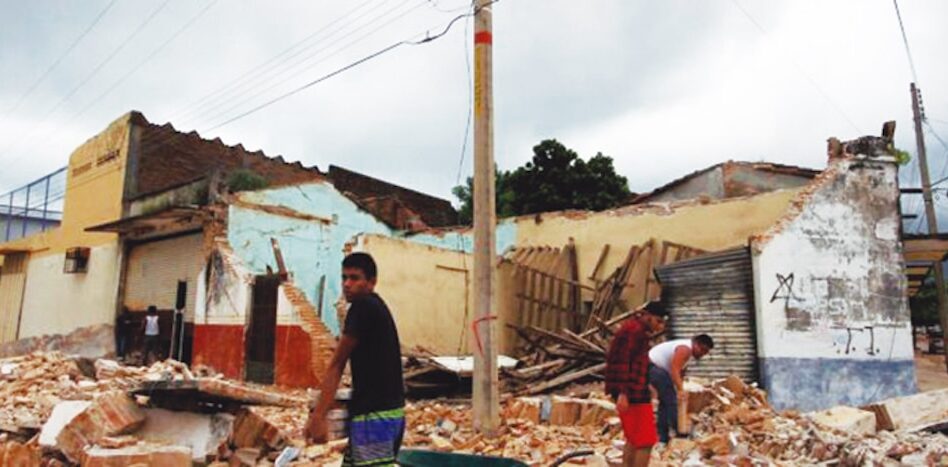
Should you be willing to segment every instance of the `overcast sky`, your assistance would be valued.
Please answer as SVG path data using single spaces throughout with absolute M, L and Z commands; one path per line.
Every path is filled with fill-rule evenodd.
M 466 0 L 375 0 L 272 2 L 225 0 L 137 0 L 35 1 L 0 0 L 0 194 L 65 165 L 70 151 L 131 109 L 142 111 L 149 120 L 200 134 L 323 169 L 335 164 L 452 200 L 450 189 L 456 183 L 469 107 L 470 28 L 461 20 L 444 37 L 424 45 L 400 47 L 236 121 L 218 125 L 284 93 L 401 40 L 435 35 L 466 8 Z M 728 159 L 772 162 L 824 168 L 826 138 L 879 134 L 883 120 L 898 120 L 897 145 L 915 154 L 908 86 L 913 79 L 891 0 L 814 1 L 710 0 L 706 1 L 502 0 L 494 5 L 495 158 L 501 169 L 511 169 L 529 160 L 534 143 L 554 137 L 587 158 L 599 151 L 612 157 L 633 191 L 644 192 L 687 173 Z M 948 63 L 945 59 L 947 2 L 939 0 L 903 0 L 900 5 L 930 125 L 943 140 L 948 140 Z M 947 150 L 930 132 L 927 137 L 934 180 L 948 174 Z M 903 169 L 903 185 L 917 185 L 917 168 Z M 470 175 L 472 157 L 468 141 L 461 177 Z

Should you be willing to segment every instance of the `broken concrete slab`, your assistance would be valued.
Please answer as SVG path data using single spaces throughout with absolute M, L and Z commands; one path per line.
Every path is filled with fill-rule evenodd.
M 54 407 L 48 419 L 43 425 L 40 433 L 39 442 L 40 446 L 47 448 L 51 448 L 56 446 L 56 439 L 64 427 L 78 415 L 84 411 L 91 405 L 90 401 L 81 401 L 65 401 L 61 402 Z
M 811 413 L 807 415 L 813 421 L 825 427 L 839 430 L 851 434 L 872 435 L 876 433 L 876 418 L 873 412 L 845 406 L 839 406 L 823 411 Z
M 134 465 L 141 465 L 167 467 L 190 467 L 192 463 L 192 457 L 190 449 L 182 446 L 166 445 L 141 442 L 135 445 L 112 449 L 95 446 L 85 450 L 81 467 L 122 467 Z
M 864 406 L 863 409 L 873 412 L 876 416 L 877 430 L 915 431 L 939 424 L 948 423 L 948 389 L 942 389 L 899 398 L 895 398 Z
M 96 398 L 89 407 L 76 416 L 65 425 L 56 438 L 56 445 L 72 462 L 80 462 L 85 448 L 96 443 L 100 439 L 106 436 L 112 436 L 126 434 L 140 427 L 145 422 L 145 414 L 138 406 L 135 401 L 123 392 L 114 391 L 102 395 Z
M 142 440 L 155 443 L 183 446 L 190 448 L 194 461 L 203 462 L 208 456 L 217 453 L 219 446 L 226 442 L 233 426 L 234 416 L 224 413 L 210 415 L 185 412 L 178 412 L 161 409 L 145 409 L 145 422 L 135 435 Z

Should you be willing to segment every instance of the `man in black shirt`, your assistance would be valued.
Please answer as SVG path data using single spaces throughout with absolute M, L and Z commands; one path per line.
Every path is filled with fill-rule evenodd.
M 351 362 L 352 384 L 352 396 L 349 406 L 349 445 L 345 453 L 344 465 L 392 465 L 400 447 L 405 427 L 404 410 L 404 392 L 399 339 L 393 318 L 384 301 L 374 292 L 377 276 L 376 264 L 370 255 L 363 253 L 352 253 L 344 259 L 342 267 L 343 293 L 350 304 L 342 334 L 326 374 L 322 380 L 320 398 L 307 423 L 307 437 L 317 442 L 325 442 L 328 429 L 326 417 L 338 388 L 340 378 L 347 362 Z

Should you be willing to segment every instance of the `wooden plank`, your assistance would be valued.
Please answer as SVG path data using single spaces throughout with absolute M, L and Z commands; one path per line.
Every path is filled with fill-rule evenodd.
M 540 393 L 545 391 L 580 379 L 587 376 L 601 372 L 605 369 L 606 366 L 605 362 L 597 365 L 591 366 L 584 369 L 559 376 L 547 382 L 527 388 L 523 393 L 528 395 Z
M 563 329 L 563 333 L 568 336 L 572 339 L 587 346 L 591 350 L 598 352 L 606 353 L 604 349 L 588 340 L 567 329 Z
M 608 243 L 604 245 L 599 257 L 588 279 L 595 281 L 593 282 L 598 282 L 598 275 L 599 271 L 604 263 L 610 249 L 610 245 Z

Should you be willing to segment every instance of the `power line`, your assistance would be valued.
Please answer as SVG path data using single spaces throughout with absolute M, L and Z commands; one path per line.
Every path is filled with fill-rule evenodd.
M 343 14 L 311 34 L 282 51 L 265 62 L 249 69 L 235 79 L 213 91 L 194 102 L 175 112 L 178 118 L 186 118 L 206 103 L 215 101 L 229 90 L 236 87 L 245 80 L 258 76 L 261 71 L 268 71 L 267 67 L 275 62 L 278 66 L 293 58 L 303 51 L 314 46 L 320 42 L 302 47 L 300 51 L 281 60 L 282 57 L 328 30 L 333 26 L 352 14 L 376 0 L 368 0 Z M 389 0 L 383 0 L 380 5 L 385 3 Z
M 144 66 L 148 62 L 162 51 L 188 29 L 212 7 L 219 1 L 217 0 L 210 0 L 204 7 L 166 40 L 140 61 L 121 77 L 115 81 L 100 94 L 96 97 L 88 102 L 83 108 L 69 117 L 68 121 L 73 121 L 83 115 L 95 105 L 101 102 L 104 98 L 121 85 L 130 77 Z M 59 143 L 62 139 L 62 135 L 60 139 L 56 140 L 53 144 Z
M 249 110 L 227 120 L 208 129 L 208 132 L 243 118 L 320 83 L 393 50 L 405 45 L 412 46 L 421 45 L 438 39 L 448 33 L 455 23 L 459 20 L 476 14 L 476 11 L 471 13 L 459 15 L 450 21 L 443 31 L 433 36 L 429 36 L 424 39 L 416 41 L 404 40 L 390 45 L 327 74 L 267 101 Z M 491 5 L 498 0 L 486 4 Z
M 76 47 L 95 27 L 116 2 L 116 0 L 111 0 L 106 6 L 94 19 L 87 27 L 57 59 L 46 70 L 28 89 L 7 112 L 11 113 L 17 110 L 25 100 L 50 74 L 62 61 L 65 57 L 69 55 Z
M 827 94 L 822 88 L 802 67 L 790 53 L 784 53 L 797 70 L 818 92 L 846 121 L 854 130 L 860 133 L 864 133 L 843 110 L 840 105 Z M 765 40 L 769 40 L 766 29 L 736 0 L 731 0 L 734 5 L 748 18 L 761 33 Z
M 301 73 L 310 69 L 379 31 L 385 27 L 409 14 L 413 11 L 425 5 L 424 0 L 412 7 L 389 19 L 381 25 L 345 45 L 319 60 L 311 63 L 274 83 L 266 87 L 257 89 L 250 89 L 222 104 L 232 104 L 223 110 L 209 116 L 207 120 L 214 121 L 221 118 L 231 112 L 252 101 L 256 98 L 298 77 Z M 334 45 L 375 23 L 401 8 L 404 5 L 396 5 L 396 7 L 388 10 L 384 13 L 375 17 L 369 22 L 358 27 L 333 41 L 330 45 Z M 328 50 L 329 46 L 322 48 L 291 68 L 295 68 L 309 61 L 317 56 L 322 52 Z M 271 78 L 274 79 L 280 78 L 279 73 Z M 268 77 L 261 85 L 272 80 Z M 247 93 L 252 93 L 248 97 Z
M 917 85 L 919 83 L 914 63 L 910 49 L 904 26 L 897 0 L 893 0 L 893 4 L 896 12 L 901 33 L 909 64 L 914 81 Z
M 170 0 L 165 0 L 162 4 L 151 13 L 136 29 L 132 34 L 127 37 L 102 61 L 87 75 L 65 96 L 52 108 L 48 111 L 40 121 L 41 124 L 54 113 L 105 66 L 121 52 L 157 15 L 162 10 L 166 7 Z M 35 125 L 14 144 L 6 147 L 0 154 L 0 160 L 13 147 L 32 136 L 33 132 L 38 126 Z

